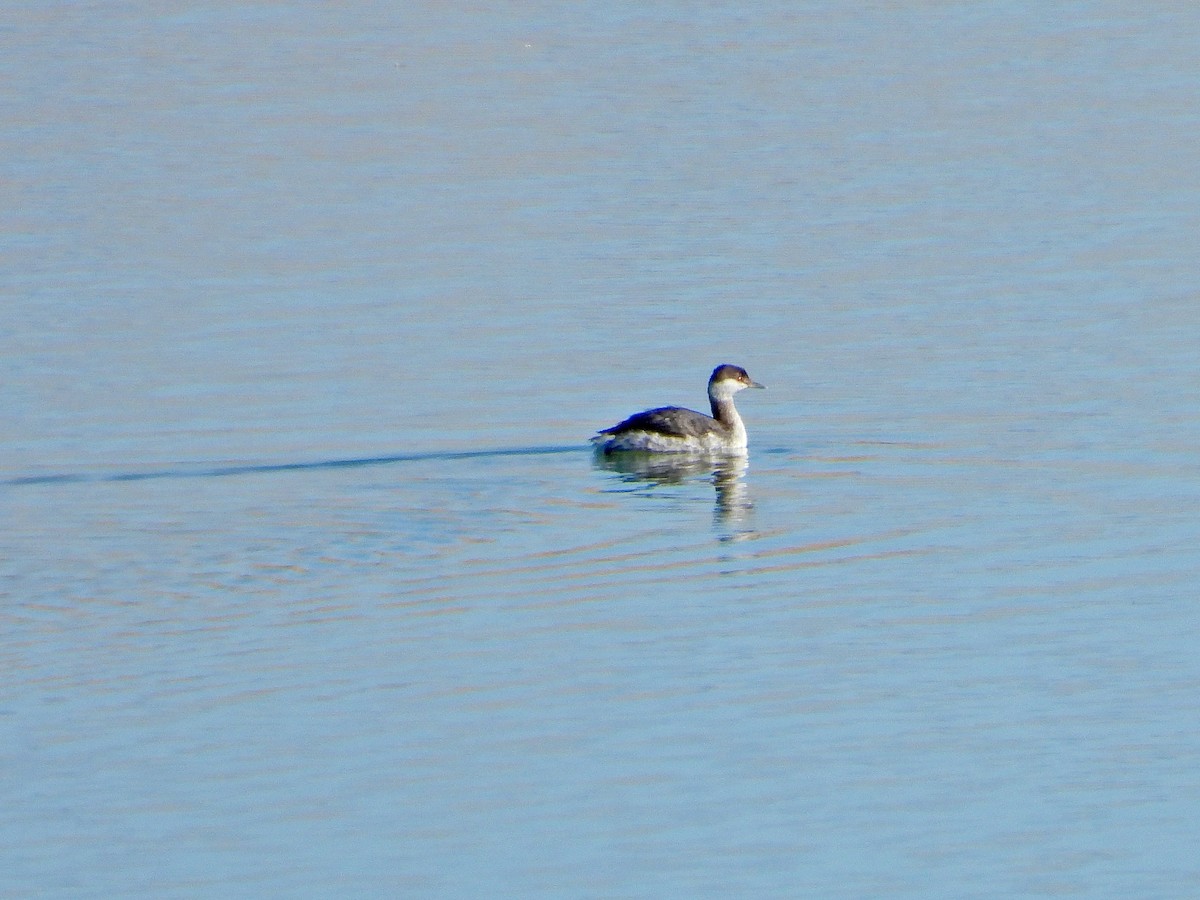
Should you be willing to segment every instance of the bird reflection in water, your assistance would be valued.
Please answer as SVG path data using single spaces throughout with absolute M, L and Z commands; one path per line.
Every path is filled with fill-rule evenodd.
M 723 539 L 739 539 L 749 536 L 752 532 L 743 529 L 754 508 L 744 476 L 748 468 L 748 458 L 744 455 L 716 456 L 628 452 L 595 455 L 595 463 L 597 467 L 620 475 L 625 483 L 658 486 L 682 484 L 699 476 L 710 475 L 715 491 L 714 522 L 719 526 L 744 526 L 742 530 Z

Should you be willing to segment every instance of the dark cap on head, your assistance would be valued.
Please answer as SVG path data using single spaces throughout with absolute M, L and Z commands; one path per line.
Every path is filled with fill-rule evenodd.
M 751 381 L 746 370 L 740 367 L 729 364 L 722 364 L 715 368 L 710 378 L 710 382 L 714 382 L 727 379 L 735 380 L 747 383 Z
M 733 390 L 740 390 L 744 388 L 763 388 L 764 386 L 753 381 L 744 368 L 728 364 L 724 364 L 717 367 L 710 377 L 709 384 L 710 398 L 712 391 L 717 384 L 732 382 L 740 386 Z

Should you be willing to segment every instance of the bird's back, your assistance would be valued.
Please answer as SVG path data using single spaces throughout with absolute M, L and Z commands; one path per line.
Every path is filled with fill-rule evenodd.
M 614 426 L 600 431 L 600 435 L 618 436 L 636 431 L 642 431 L 670 436 L 689 437 L 703 437 L 715 434 L 723 434 L 727 429 L 719 422 L 710 416 L 689 409 L 678 407 L 660 407 L 635 414 Z

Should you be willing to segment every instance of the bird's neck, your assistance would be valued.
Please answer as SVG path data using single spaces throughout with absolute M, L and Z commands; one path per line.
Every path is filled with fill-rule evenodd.
M 745 433 L 744 425 L 731 396 L 711 396 L 710 400 L 712 414 L 715 419 L 735 433 Z

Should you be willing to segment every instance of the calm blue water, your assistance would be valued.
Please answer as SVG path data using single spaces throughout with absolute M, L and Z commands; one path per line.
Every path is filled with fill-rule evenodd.
M 813 4 L 659 5 L 15 5 L 0 28 L 0 298 L 0 666 L 0 897 L 338 896 L 775 897 L 1192 896 L 1200 879 L 1199 542 L 1200 174 L 1200 11 L 1114 4 Z M 640 407 L 702 404 L 706 374 L 720 361 L 741 364 L 770 389 L 740 399 L 753 444 L 745 465 L 660 467 L 593 459 L 585 438 Z

